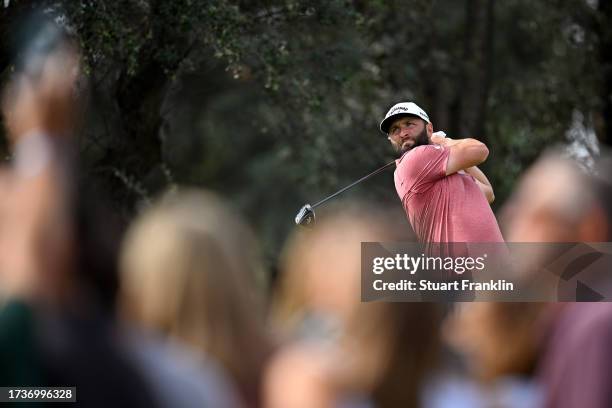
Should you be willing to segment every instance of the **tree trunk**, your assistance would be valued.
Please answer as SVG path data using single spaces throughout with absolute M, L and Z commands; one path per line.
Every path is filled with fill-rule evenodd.
M 486 21 L 484 33 L 485 37 L 482 53 L 484 61 L 482 67 L 482 85 L 478 99 L 478 107 L 474 132 L 474 136 L 488 145 L 488 135 L 486 134 L 487 108 L 491 85 L 493 77 L 494 61 L 494 43 L 495 37 L 494 33 L 495 21 L 495 12 L 494 8 L 495 0 L 487 0 L 486 9 Z
M 462 66 L 457 84 L 456 94 L 454 102 L 450 107 L 453 126 L 458 137 L 473 137 L 487 143 L 487 139 L 484 133 L 484 128 L 486 117 L 486 112 L 492 74 L 494 11 L 494 0 L 466 0 L 465 7 L 465 30 Z

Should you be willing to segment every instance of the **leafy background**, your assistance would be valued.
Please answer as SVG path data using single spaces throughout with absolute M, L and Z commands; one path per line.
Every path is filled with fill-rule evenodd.
M 301 205 L 321 198 L 394 158 L 385 137 L 376 130 L 379 120 L 394 102 L 413 99 L 428 111 L 436 129 L 445 130 L 450 137 L 476 137 L 490 146 L 491 154 L 483 167 L 496 189 L 495 210 L 504 203 L 521 173 L 551 144 L 564 143 L 588 166 L 590 158 L 612 141 L 611 108 L 612 96 L 610 2 L 591 0 L 517 0 L 351 1 L 329 0 L 299 1 L 133 0 L 111 1 L 77 0 L 52 2 L 5 0 L 0 7 L 0 76 L 5 80 L 12 69 L 8 41 L 16 17 L 34 8 L 44 8 L 74 34 L 81 46 L 90 88 L 89 108 L 78 137 L 86 175 L 105 189 L 117 209 L 128 219 L 165 189 L 174 184 L 195 185 L 219 191 L 246 215 L 260 235 L 270 266 L 275 264 L 278 251 L 293 226 L 293 217 Z M 348 199 L 363 198 L 402 210 L 390 175 L 380 175 L 347 194 Z

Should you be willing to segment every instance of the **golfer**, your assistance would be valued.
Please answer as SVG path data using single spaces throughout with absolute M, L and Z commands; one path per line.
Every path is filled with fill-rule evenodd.
M 493 201 L 494 197 L 492 186 L 484 174 L 476 166 L 485 161 L 489 152 L 487 147 L 481 142 L 471 138 L 455 140 L 433 135 L 433 126 L 426 112 L 413 102 L 402 102 L 393 106 L 380 124 L 380 130 L 387 135 L 389 140 L 401 157 L 395 161 L 397 165 L 394 175 L 395 186 L 409 220 L 419 240 L 426 243 L 476 242 L 504 242 L 496 219 L 489 204 Z

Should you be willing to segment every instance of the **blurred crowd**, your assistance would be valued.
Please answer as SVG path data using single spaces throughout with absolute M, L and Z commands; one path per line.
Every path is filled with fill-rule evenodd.
M 35 42 L 21 54 L 12 77 L 2 87 L 2 115 L 12 159 L 0 172 L 0 386 L 77 386 L 77 404 L 86 406 L 330 408 L 409 407 L 441 408 L 452 407 L 612 407 L 612 305 L 605 303 L 443 303 L 360 302 L 361 242 L 415 241 L 415 236 L 399 220 L 404 214 L 370 204 L 345 203 L 329 211 L 313 229 L 295 230 L 281 255 L 279 279 L 268 288 L 256 237 L 231 204 L 212 191 L 179 187 L 168 191 L 127 226 L 106 206 L 102 194 L 80 176 L 75 141 L 86 85 L 81 73 L 78 46 L 55 25 L 43 24 L 45 42 Z M 588 174 L 555 151 L 549 151 L 522 176 L 512 197 L 498 215 L 508 242 L 604 242 L 612 239 L 611 161 L 604 153 L 596 170 Z

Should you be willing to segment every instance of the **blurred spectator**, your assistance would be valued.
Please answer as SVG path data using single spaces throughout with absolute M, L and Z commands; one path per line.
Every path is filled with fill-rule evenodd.
M 87 193 L 76 190 L 75 176 L 70 144 L 78 103 L 75 86 L 79 71 L 78 49 L 59 27 L 42 16 L 36 14 L 22 28 L 26 37 L 14 74 L 3 93 L 2 108 L 13 153 L 12 167 L 6 170 L 2 206 L 0 210 L 0 288 L 6 303 L 0 311 L 0 381 L 3 386 L 76 386 L 78 404 L 85 406 L 153 406 L 154 402 L 146 385 L 133 365 L 120 349 L 109 315 L 100 305 L 96 285 L 87 272 L 97 267 L 86 254 L 105 251 L 105 247 L 93 248 L 88 246 L 96 241 L 83 233 L 105 235 L 109 230 L 84 227 L 93 226 Z M 112 269 L 103 271 L 112 275 Z
M 439 397 L 433 406 L 455 406 L 457 399 L 471 400 L 470 406 L 530 407 L 539 406 L 542 396 L 542 391 L 534 379 L 535 371 L 541 357 L 543 324 L 551 308 L 546 303 L 462 303 L 447 321 L 444 338 L 453 350 L 457 351 L 467 366 L 468 371 L 478 382 L 471 384 L 462 379 L 463 391 L 454 390 L 447 384 L 437 390 L 439 395 L 447 394 L 445 402 Z M 594 203 L 594 194 L 588 181 L 579 168 L 551 151 L 527 172 L 502 212 L 504 235 L 509 242 L 569 242 L 583 239 L 580 230 L 592 229 L 594 225 L 584 224 L 584 214 L 592 211 Z M 544 263 L 547 257 L 553 255 L 542 246 L 522 249 L 520 260 L 521 270 L 526 271 Z
M 344 208 L 329 216 L 312 231 L 300 232 L 291 240 L 286 252 L 281 285 L 276 301 L 274 314 L 277 324 L 286 338 L 292 339 L 275 357 L 267 371 L 264 390 L 266 406 L 270 408 L 321 407 L 419 407 L 421 389 L 434 364 L 441 315 L 436 305 L 428 303 L 388 303 L 382 302 L 360 303 L 361 257 L 361 242 L 398 240 L 407 238 L 397 234 L 398 228 L 378 210 L 370 208 Z
M 535 366 L 537 354 L 537 341 L 535 334 L 536 328 L 543 305 L 538 303 L 508 302 L 478 302 L 461 304 L 456 310 L 454 318 L 449 320 L 445 332 L 445 340 L 465 357 L 470 372 L 482 383 L 489 384 L 503 377 L 516 376 L 530 376 Z
M 76 92 L 76 83 L 79 76 L 79 56 L 77 47 L 57 25 L 42 15 L 34 15 L 22 26 L 22 37 L 15 72 L 2 93 L 2 112 L 11 144 L 13 164 L 3 172 L 0 186 L 3 198 L 0 204 L 0 295 L 4 303 L 0 308 L 0 386 L 35 386 L 76 387 L 77 405 L 93 407 L 216 406 L 233 406 L 223 393 L 231 394 L 214 368 L 194 370 L 179 352 L 171 352 L 150 338 L 141 337 L 130 343 L 114 322 L 112 308 L 117 287 L 117 257 L 122 228 L 96 191 L 84 179 L 79 185 L 75 154 L 72 145 L 78 108 L 82 103 L 82 92 Z M 150 377 L 164 378 L 183 393 L 182 398 L 165 398 Z M 145 368 L 140 354 L 136 350 L 147 349 L 156 363 Z M 185 402 L 185 396 L 198 397 Z
M 460 407 L 482 408 L 492 406 L 503 408 L 512 408 L 516 407 L 531 408 L 539 407 L 542 393 L 532 379 L 537 361 L 539 349 L 538 327 L 545 304 L 540 303 L 504 302 L 475 302 L 457 304 L 455 310 L 446 320 L 443 332 L 445 341 L 453 351 L 458 353 L 470 376 L 459 375 L 451 370 L 430 389 L 428 395 L 428 408 Z
M 254 236 L 228 204 L 210 192 L 193 190 L 169 193 L 136 221 L 128 233 L 122 257 L 121 310 L 127 319 L 146 329 L 159 333 L 189 347 L 191 352 L 200 354 L 203 360 L 209 356 L 219 361 L 235 381 L 247 406 L 258 407 L 261 372 L 271 349 L 264 327 L 261 297 L 256 287 L 255 275 L 261 269 Z
M 505 211 L 507 235 L 510 241 L 523 242 L 598 242 L 611 240 L 611 226 L 610 200 L 612 196 L 612 189 L 608 178 L 611 169 L 609 157 L 604 156 L 599 165 L 599 176 L 587 176 L 572 162 L 561 158 L 554 153 L 549 153 L 537 162 L 523 178 Z M 544 388 L 546 408 L 583 407 L 595 408 L 612 407 L 612 348 L 612 306 L 608 303 L 559 303 L 548 305 L 542 326 L 541 359 L 538 368 L 538 379 Z M 531 262 L 541 262 L 548 254 L 542 254 L 540 258 L 534 257 Z
M 591 178 L 583 170 L 570 160 L 562 158 L 559 151 L 549 151 L 540 158 L 523 176 L 517 185 L 513 194 L 504 207 L 501 216 L 503 220 L 505 234 L 510 242 L 581 242 L 605 240 L 606 232 L 604 228 L 607 224 L 601 205 L 596 198 Z
M 70 291 L 69 270 L 74 269 L 70 264 L 75 252 L 75 243 L 71 216 L 74 197 L 73 158 L 69 147 L 78 103 L 74 89 L 79 72 L 79 59 L 77 47 L 55 24 L 39 16 L 34 16 L 24 26 L 22 35 L 29 35 L 16 64 L 16 70 L 3 92 L 2 111 L 13 154 L 13 165 L 5 178 L 2 208 L 2 229 L 0 236 L 0 277 L 5 292 L 27 297 L 32 296 L 55 303 Z
M 289 239 L 281 258 L 281 268 L 283 272 L 279 280 L 277 293 L 274 297 L 271 313 L 274 325 L 284 335 L 311 335 L 313 329 L 318 328 L 324 331 L 314 330 L 317 335 L 334 334 L 327 331 L 350 320 L 360 301 L 361 242 L 394 241 L 416 241 L 415 235 L 403 226 L 391 221 L 393 215 L 371 206 L 360 204 L 349 206 L 345 204 L 338 204 L 338 206 L 330 209 L 324 223 L 313 230 L 299 229 Z M 305 324 L 308 330 L 301 330 Z M 359 217 L 365 217 L 363 222 Z

